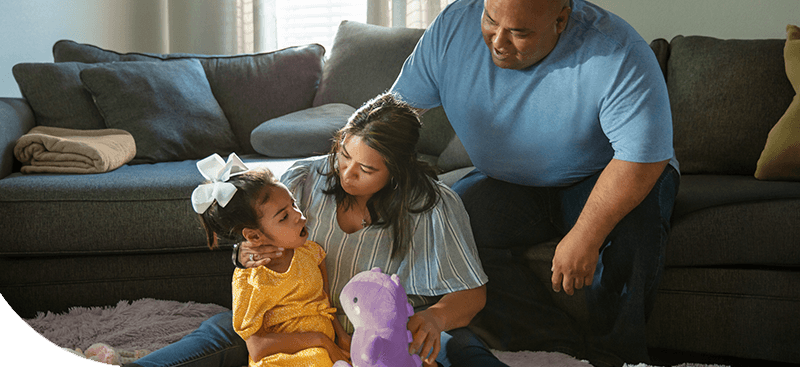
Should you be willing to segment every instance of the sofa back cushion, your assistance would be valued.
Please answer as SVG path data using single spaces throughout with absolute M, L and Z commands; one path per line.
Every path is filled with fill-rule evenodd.
M 34 113 L 36 124 L 42 126 L 77 129 L 102 129 L 106 128 L 103 118 L 93 101 L 91 94 L 85 89 L 79 77 L 80 72 L 84 69 L 93 65 L 73 62 L 65 63 L 21 63 L 13 66 L 12 71 L 20 89 L 22 95 L 27 101 Z
M 759 40 L 722 40 L 709 37 L 695 36 L 687 37 L 677 36 L 670 43 L 667 82 L 673 118 L 675 151 L 682 173 L 703 173 L 752 175 L 771 128 L 786 110 L 795 94 L 785 74 L 783 58 L 784 40 L 777 39 Z
M 55 63 L 70 62 L 92 63 L 126 61 L 162 61 L 180 59 L 198 59 L 202 65 L 214 96 L 230 122 L 231 128 L 243 153 L 255 153 L 250 143 L 250 132 L 264 121 L 303 109 L 311 107 L 322 72 L 324 48 L 317 44 L 293 47 L 266 53 L 225 56 L 216 56 L 188 54 L 121 53 L 67 40 L 62 40 L 55 43 L 53 53 Z
M 136 62 L 101 63 L 81 71 L 80 77 L 84 85 L 90 92 L 108 127 L 127 131 L 133 136 L 136 146 L 136 154 L 132 164 L 201 159 L 213 153 L 225 155 L 237 150 L 237 144 L 229 123 L 213 95 L 201 64 L 195 59 L 161 62 L 148 61 Z
M 418 29 L 394 27 L 386 27 L 349 21 L 343 21 L 338 28 L 329 57 L 326 61 L 318 90 L 313 102 L 314 107 L 330 103 L 344 103 L 357 108 L 372 98 L 388 90 L 393 84 L 399 74 L 406 59 L 412 52 L 425 29 Z M 440 107 L 427 112 L 422 116 L 423 127 L 417 148 L 420 153 L 439 156 L 443 152 L 455 134 L 444 114 L 443 109 Z

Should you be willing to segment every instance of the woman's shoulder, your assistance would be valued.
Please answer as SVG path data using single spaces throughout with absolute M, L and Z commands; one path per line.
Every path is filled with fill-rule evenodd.
M 327 155 L 306 158 L 296 161 L 282 176 L 280 180 L 295 196 L 296 200 L 302 200 L 302 192 L 311 190 L 318 182 L 326 177 L 323 173 L 327 171 Z
M 325 168 L 327 161 L 328 155 L 323 155 L 319 156 L 314 156 L 300 159 L 293 163 L 287 171 L 282 175 L 281 179 L 282 183 L 298 176 L 305 176 L 314 171 L 317 171 L 321 168 Z

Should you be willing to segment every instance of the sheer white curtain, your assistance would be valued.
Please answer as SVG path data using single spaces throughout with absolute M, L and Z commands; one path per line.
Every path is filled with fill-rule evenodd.
M 261 52 L 310 43 L 320 43 L 329 51 L 339 23 L 343 20 L 348 20 L 393 27 L 426 28 L 444 7 L 453 0 L 161 0 L 161 5 L 166 12 L 167 44 L 164 48 L 172 52 L 211 54 L 233 54 Z
M 367 23 L 387 26 L 414 28 L 426 28 L 446 5 L 453 2 L 455 0 L 366 0 L 368 4 L 367 13 Z
M 277 48 L 275 40 L 275 0 L 161 0 L 161 6 L 167 14 L 165 18 L 167 34 L 167 49 L 173 53 L 194 53 L 218 55 L 260 52 Z

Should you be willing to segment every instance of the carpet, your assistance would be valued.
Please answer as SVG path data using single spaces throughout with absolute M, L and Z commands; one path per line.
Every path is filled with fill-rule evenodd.
M 118 350 L 124 351 L 145 350 L 154 351 L 178 340 L 198 327 L 203 321 L 216 314 L 229 309 L 214 304 L 184 303 L 174 301 L 160 300 L 146 298 L 134 301 L 121 301 L 115 306 L 87 308 L 83 307 L 73 307 L 68 312 L 56 314 L 50 312 L 42 313 L 31 319 L 24 320 L 29 326 L 55 345 L 64 348 L 85 350 L 94 343 L 104 343 Z M 574 367 L 590 367 L 588 363 L 561 353 L 538 352 L 528 351 L 514 352 L 494 351 L 500 360 L 512 367 L 547 366 Z M 684 364 L 680 367 L 711 367 L 717 365 Z M 628 367 L 652 367 L 642 364 L 625 366 Z

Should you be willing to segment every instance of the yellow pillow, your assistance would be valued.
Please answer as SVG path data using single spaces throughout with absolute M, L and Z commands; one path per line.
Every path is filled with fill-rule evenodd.
M 787 76 L 796 93 L 786 112 L 769 132 L 766 144 L 757 163 L 755 178 L 762 180 L 800 180 L 800 27 L 793 25 L 787 25 L 787 38 L 784 50 L 784 57 Z

